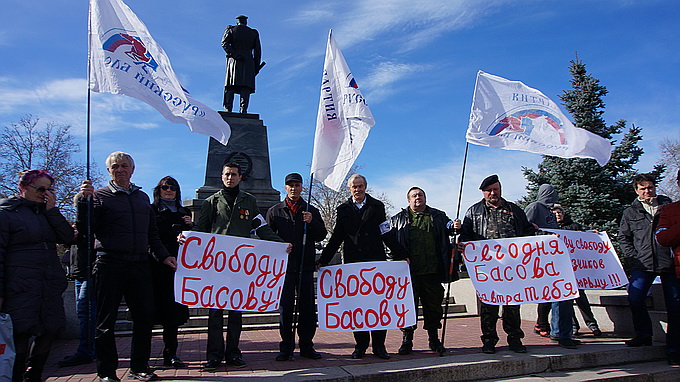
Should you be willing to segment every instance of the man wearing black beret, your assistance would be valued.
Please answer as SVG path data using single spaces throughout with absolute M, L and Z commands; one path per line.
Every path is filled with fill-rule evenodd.
M 507 201 L 501 197 L 501 186 L 498 176 L 494 174 L 484 179 L 479 187 L 483 195 L 483 199 L 468 209 L 462 223 L 459 219 L 454 219 L 454 228 L 461 231 L 459 242 L 527 236 L 535 235 L 536 229 L 528 220 L 523 210 L 513 203 Z M 481 303 L 480 312 L 483 347 L 482 351 L 487 354 L 495 354 L 495 346 L 499 339 L 496 328 L 500 306 Z M 519 305 L 504 305 L 502 314 L 504 330 L 507 334 L 507 339 L 510 350 L 519 353 L 523 353 L 527 350 L 520 340 L 525 336 L 520 326 L 521 322 Z M 461 244 L 458 249 L 465 250 Z

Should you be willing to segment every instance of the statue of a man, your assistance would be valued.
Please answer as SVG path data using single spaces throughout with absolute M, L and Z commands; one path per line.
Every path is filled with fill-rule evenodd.
M 229 25 L 226 29 L 222 41 L 222 46 L 226 53 L 227 60 L 224 99 L 223 103 L 225 111 L 231 112 L 235 93 L 240 94 L 240 113 L 246 113 L 249 102 L 250 94 L 255 92 L 255 77 L 264 64 L 261 61 L 261 48 L 258 31 L 247 26 L 247 17 L 242 15 L 237 17 L 237 26 Z

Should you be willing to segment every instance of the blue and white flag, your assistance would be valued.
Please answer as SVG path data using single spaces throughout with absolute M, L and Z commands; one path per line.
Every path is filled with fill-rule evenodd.
M 191 131 L 210 136 L 226 145 L 230 135 L 230 127 L 216 111 L 193 99 L 180 83 L 164 51 L 151 36 L 146 27 L 122 0 L 90 0 L 89 46 L 89 60 L 91 67 L 89 86 L 92 91 L 126 95 L 140 100 L 150 105 L 160 112 L 170 122 L 188 125 Z
M 607 139 L 584 129 L 575 127 L 561 111 L 555 103 L 538 90 L 527 86 L 519 81 L 512 81 L 480 71 L 477 77 L 469 123 L 466 138 L 469 143 L 496 148 L 524 151 L 567 158 L 581 157 L 594 159 L 602 166 L 607 163 L 611 155 L 611 143 Z
M 375 123 L 373 116 L 347 64 L 330 31 L 327 46 L 323 72 L 311 170 L 313 177 L 321 181 L 330 188 L 339 191 L 347 174 L 361 151 L 370 130 Z

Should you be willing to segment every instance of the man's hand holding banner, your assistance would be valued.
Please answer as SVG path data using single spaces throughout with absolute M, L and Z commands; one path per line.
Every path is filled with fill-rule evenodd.
M 254 311 L 263 312 L 277 310 L 287 268 L 287 243 L 283 243 L 230 236 L 189 231 L 184 233 L 185 240 L 179 249 L 177 256 L 177 271 L 175 275 L 175 298 L 177 302 L 192 307 L 213 308 L 242 311 Z

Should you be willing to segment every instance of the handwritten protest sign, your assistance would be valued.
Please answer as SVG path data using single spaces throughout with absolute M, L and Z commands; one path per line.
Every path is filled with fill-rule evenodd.
M 463 255 L 473 284 L 481 301 L 493 305 L 516 305 L 529 303 L 563 301 L 578 297 L 578 290 L 567 249 L 562 240 L 553 235 L 536 236 L 466 242 Z
M 566 247 L 571 259 L 572 270 L 574 271 L 579 289 L 610 289 L 619 287 L 628 283 L 627 277 L 609 238 L 606 232 L 598 234 L 591 232 L 586 232 L 563 230 L 549 230 L 558 234 Z
M 320 268 L 317 283 L 318 317 L 319 327 L 329 331 L 359 331 L 401 328 L 416 325 L 416 313 L 409 269 L 408 264 L 404 261 L 377 261 L 346 264 Z
M 289 244 L 238 237 L 190 231 L 184 233 L 186 240 L 179 248 L 177 262 L 177 271 L 175 275 L 175 297 L 177 302 L 192 307 L 214 308 L 241 311 L 254 311 L 263 312 L 277 310 L 286 272 L 287 262 L 286 248 Z

